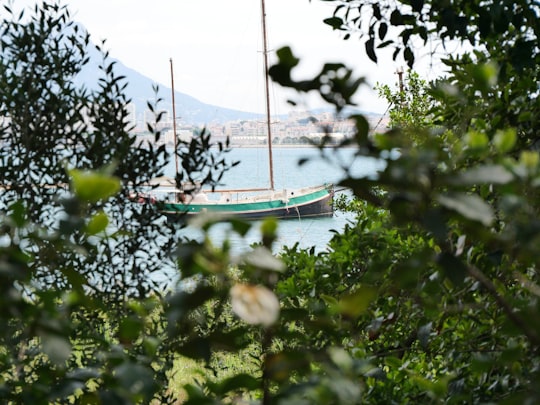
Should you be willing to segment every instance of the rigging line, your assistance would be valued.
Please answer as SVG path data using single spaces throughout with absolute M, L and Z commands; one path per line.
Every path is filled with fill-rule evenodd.
M 381 117 L 375 126 L 372 131 L 374 133 L 375 131 L 378 127 L 391 107 L 392 107 L 393 103 L 390 103 L 384 113 L 383 113 Z

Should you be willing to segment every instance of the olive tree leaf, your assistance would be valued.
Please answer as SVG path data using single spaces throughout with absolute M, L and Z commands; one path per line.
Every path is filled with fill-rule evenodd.
M 368 56 L 373 62 L 377 63 L 377 58 L 376 54 L 374 50 L 374 39 L 372 38 L 365 42 L 365 46 L 366 52 Z
M 328 18 L 323 21 L 324 23 L 329 25 L 335 30 L 339 30 L 343 28 L 344 23 L 342 19 L 334 16 L 335 17 Z

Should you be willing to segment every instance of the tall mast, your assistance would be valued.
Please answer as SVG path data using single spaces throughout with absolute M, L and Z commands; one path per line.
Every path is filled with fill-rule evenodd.
M 171 80 L 172 102 L 173 125 L 174 148 L 176 174 L 178 174 L 179 170 L 178 154 L 177 151 L 178 146 L 176 126 L 176 122 L 175 101 L 174 78 L 173 71 L 173 62 L 171 57 L 170 60 Z
M 270 113 L 269 78 L 268 71 L 268 53 L 267 44 L 266 21 L 265 1 L 261 0 L 262 31 L 263 41 L 263 56 L 264 66 L 265 88 L 266 109 L 267 131 L 268 134 L 267 139 L 268 145 L 269 163 L 269 167 L 270 187 L 273 191 L 274 189 L 273 164 L 272 147 L 271 118 Z

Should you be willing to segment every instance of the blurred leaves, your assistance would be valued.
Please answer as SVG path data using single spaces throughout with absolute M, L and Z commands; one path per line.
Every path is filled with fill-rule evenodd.
M 2 331 L 0 335 L 0 397 L 9 403 L 176 403 L 175 361 L 192 358 L 200 368 L 184 386 L 184 403 L 250 402 L 277 403 L 534 403 L 538 402 L 540 328 L 531 320 L 538 319 L 540 222 L 538 215 L 540 175 L 538 147 L 538 6 L 526 1 L 470 4 L 431 1 L 359 2 L 339 1 L 334 14 L 324 22 L 347 35 L 362 34 L 367 58 L 377 62 L 384 47 L 413 67 L 419 43 L 459 41 L 465 47 L 444 60 L 448 77 L 428 84 L 410 69 L 398 92 L 383 83 L 378 90 L 391 106 L 391 128 L 373 134 L 366 118 L 356 112 L 350 116 L 356 132 L 340 146 L 355 146 L 355 156 L 380 162 L 378 173 L 358 178 L 345 167 L 341 184 L 349 189 L 335 205 L 352 217 L 321 252 L 292 245 L 275 255 L 278 222 L 270 220 L 261 222 L 262 240 L 243 255 L 235 255 L 227 238 L 217 247 L 208 235 L 213 226 L 227 224 L 228 230 L 245 237 L 252 225 L 234 218 L 200 216 L 192 223 L 204 233 L 201 240 L 185 240 L 178 225 L 167 222 L 150 206 L 134 203 L 125 195 L 161 173 L 170 156 L 163 146 L 138 147 L 127 129 L 123 78 L 114 75 L 114 63 L 104 51 L 98 90 L 78 89 L 71 80 L 87 62 L 88 35 L 71 23 L 66 7 L 44 3 L 26 20 L 6 6 L 2 25 L 1 114 L 6 119 L 0 129 L 2 167 L 0 273 Z M 339 116 L 345 114 L 364 81 L 342 63 L 327 63 L 314 77 L 298 80 L 294 71 L 301 62 L 287 46 L 277 51 L 278 60 L 269 73 L 277 83 L 304 93 L 313 92 L 332 105 Z M 231 165 L 218 153 L 228 150 L 228 141 L 214 146 L 208 131 L 203 130 L 174 151 L 183 166 L 176 181 L 217 185 Z M 179 270 L 177 286 L 164 292 L 151 282 L 151 274 L 168 266 Z M 155 124 L 148 124 L 157 142 L 161 135 Z M 158 105 L 148 104 L 160 121 Z M 61 186 L 71 181 L 72 196 Z
M 462 193 L 458 194 L 455 193 L 451 194 L 442 194 L 437 197 L 437 201 L 443 206 L 460 214 L 469 219 L 480 222 L 484 225 L 487 226 L 491 225 L 494 219 L 494 213 L 491 207 L 481 198 L 479 196 Z
M 110 176 L 93 172 L 76 170 L 74 169 L 69 171 L 72 181 L 72 185 L 73 191 L 77 197 L 84 201 L 94 203 L 108 198 L 114 195 L 120 190 L 121 186 L 119 179 L 113 178 Z

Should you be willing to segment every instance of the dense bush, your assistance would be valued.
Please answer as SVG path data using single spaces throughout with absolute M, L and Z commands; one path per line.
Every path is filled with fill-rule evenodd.
M 335 14 L 325 22 L 337 29 L 364 34 L 368 57 L 377 61 L 377 47 L 393 46 L 413 67 L 415 35 L 425 42 L 440 41 L 444 46 L 451 40 L 464 44 L 461 53 L 447 57 L 448 77 L 424 88 L 412 72 L 403 90 L 393 93 L 387 85 L 378 88 L 392 105 L 392 131 L 371 136 L 362 117 L 357 117 L 358 154 L 384 160 L 387 166 L 374 178 L 347 178 L 341 183 L 351 188 L 358 199 L 351 208 L 359 214 L 356 222 L 332 240 L 329 252 L 317 255 L 293 249 L 284 255 L 289 276 L 278 284 L 289 306 L 307 308 L 306 321 L 328 319 L 324 329 L 306 334 L 313 345 L 329 348 L 336 345 L 344 347 L 353 359 L 367 361 L 378 370 L 374 378 L 361 378 L 363 389 L 355 401 L 379 403 L 448 402 L 452 403 L 503 402 L 538 402 L 539 326 L 530 320 L 538 318 L 538 202 L 539 158 L 534 125 L 538 112 L 538 6 L 531 2 L 482 3 L 465 1 L 451 3 L 423 2 L 344 2 L 336 6 Z M 290 49 L 278 51 L 280 63 L 270 71 L 276 81 L 302 91 L 322 91 L 329 77 L 344 78 L 325 70 L 311 81 L 294 82 L 291 71 L 297 63 Z M 328 308 L 337 307 L 342 316 L 352 299 L 357 310 L 346 317 L 328 317 Z M 351 76 L 329 88 L 357 87 Z M 400 35 L 385 37 L 389 31 Z

